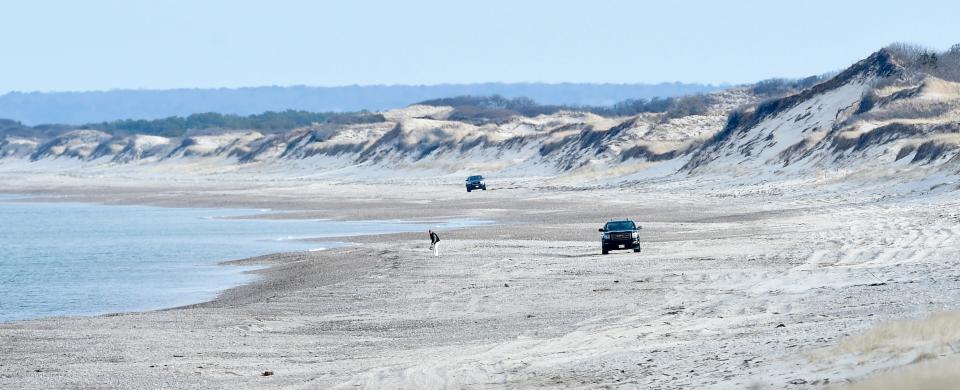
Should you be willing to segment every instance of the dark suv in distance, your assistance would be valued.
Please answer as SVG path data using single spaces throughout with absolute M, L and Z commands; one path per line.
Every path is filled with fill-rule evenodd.
M 481 175 L 471 175 L 466 180 L 466 188 L 467 192 L 471 192 L 472 190 L 479 189 L 486 191 L 486 187 L 484 179 Z
M 599 229 L 601 233 L 601 251 L 604 255 L 608 254 L 610 250 L 622 250 L 631 249 L 635 252 L 641 252 L 638 230 L 642 228 L 638 226 L 631 220 L 614 220 L 606 223 L 604 227 Z

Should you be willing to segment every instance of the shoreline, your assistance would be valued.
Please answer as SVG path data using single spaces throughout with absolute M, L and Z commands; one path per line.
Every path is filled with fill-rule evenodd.
M 222 267 L 244 267 L 235 272 L 239 275 L 249 275 L 253 277 L 238 284 L 231 284 L 220 289 L 212 296 L 193 299 L 183 299 L 191 302 L 167 305 L 146 305 L 149 307 L 118 310 L 82 310 L 71 313 L 44 315 L 0 321 L 0 325 L 39 320 L 53 320 L 77 317 L 110 317 L 126 314 L 173 310 L 183 308 L 202 306 L 221 299 L 224 294 L 232 290 L 240 291 L 244 288 L 263 281 L 259 280 L 269 274 L 270 269 L 282 265 L 276 261 L 266 260 L 272 258 L 287 258 L 297 255 L 354 246 L 366 236 L 366 240 L 375 240 L 379 237 L 404 236 L 404 231 L 392 231 L 383 233 L 377 232 L 339 235 L 319 234 L 315 236 L 275 240 L 302 243 L 321 243 L 325 245 L 321 248 L 270 252 L 248 257 L 217 261 L 210 264 Z M 273 214 L 266 210 L 237 208 L 228 206 L 199 208 L 184 204 L 175 207 L 125 203 L 97 203 L 70 197 L 61 197 L 54 193 L 16 193 L 8 192 L 0 195 L 0 201 L 18 203 L 43 204 L 67 204 L 111 207 L 116 206 L 132 206 L 202 210 L 217 210 L 256 213 L 212 218 L 219 220 L 275 220 L 279 221 L 290 220 L 295 218 L 272 218 Z M 416 221 L 393 220 L 385 221 L 370 221 L 404 225 L 418 225 L 430 223 L 453 225 L 450 229 L 461 229 L 492 224 L 494 221 L 456 221 L 436 219 L 431 221 L 424 220 Z M 308 222 L 315 219 L 296 219 Z M 343 221 L 349 223 L 354 221 Z

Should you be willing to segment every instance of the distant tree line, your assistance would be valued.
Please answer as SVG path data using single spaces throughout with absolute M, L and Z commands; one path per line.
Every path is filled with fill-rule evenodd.
M 192 132 L 223 129 L 233 129 L 254 130 L 264 132 L 280 132 L 317 124 L 351 124 L 385 122 L 383 115 L 367 112 L 345 113 L 317 113 L 305 111 L 288 110 L 280 112 L 269 111 L 264 113 L 245 116 L 214 113 L 197 113 L 185 117 L 175 116 L 152 120 L 120 120 L 88 124 L 80 127 L 99 130 L 117 135 L 126 134 L 143 134 L 170 137 L 180 137 Z
M 749 91 L 761 98 L 776 98 L 799 92 L 815 85 L 834 76 L 834 72 L 825 74 L 798 79 L 777 78 L 764 80 L 757 82 L 749 87 Z
M 54 124 L 50 125 L 27 126 L 18 121 L 7 119 L 0 119 L 0 136 L 31 137 L 46 137 L 55 136 L 64 132 L 71 130 L 72 126 Z
M 152 90 L 120 90 L 77 92 L 12 92 L 0 95 L 0 117 L 20 120 L 29 125 L 44 123 L 59 123 L 75 125 L 126 119 L 156 119 L 207 112 L 242 115 L 256 114 L 268 111 L 299 110 L 314 112 L 354 112 L 363 110 L 378 111 L 404 107 L 420 101 L 442 97 L 470 95 L 479 96 L 499 95 L 511 98 L 525 96 L 543 104 L 592 105 L 608 105 L 627 98 L 679 96 L 717 91 L 727 87 L 722 85 L 667 83 L 654 84 L 520 83 L 481 83 L 477 84 L 404 85 L 383 85 L 324 87 L 311 87 L 307 86 Z
M 680 97 L 628 99 L 609 106 L 542 105 L 526 97 L 508 98 L 499 95 L 483 96 L 462 96 L 427 100 L 419 103 L 424 105 L 453 107 L 455 111 L 450 114 L 449 119 L 475 123 L 499 123 L 507 120 L 513 116 L 532 116 L 553 114 L 562 111 L 588 112 L 607 117 L 631 116 L 644 113 L 663 113 L 665 119 L 705 114 L 716 101 L 714 96 L 705 93 Z

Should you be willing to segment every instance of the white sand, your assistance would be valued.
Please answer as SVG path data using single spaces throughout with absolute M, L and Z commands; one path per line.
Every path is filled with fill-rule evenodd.
M 714 178 L 671 179 L 638 184 L 566 186 L 563 179 L 514 178 L 490 180 L 491 191 L 466 193 L 458 177 L 415 176 L 369 180 L 246 175 L 228 171 L 202 177 L 155 173 L 150 182 L 106 170 L 84 170 L 72 175 L 17 172 L 9 167 L 0 180 L 6 189 L 98 202 L 271 208 L 282 218 L 319 217 L 354 219 L 391 218 L 412 219 L 461 217 L 495 219 L 502 224 L 443 233 L 443 257 L 430 256 L 426 233 L 355 238 L 355 247 L 244 260 L 269 264 L 258 283 L 229 291 L 216 301 L 189 308 L 94 317 L 45 319 L 0 325 L 0 388 L 529 388 L 533 387 L 782 388 L 843 384 L 918 361 L 927 364 L 956 362 L 948 340 L 957 335 L 935 330 L 960 328 L 957 315 L 943 315 L 930 329 L 937 341 L 890 336 L 918 334 L 907 327 L 880 324 L 899 319 L 923 320 L 932 313 L 955 311 L 960 305 L 960 215 L 955 187 L 918 191 L 922 183 L 901 187 L 844 186 L 825 176 L 820 182 L 788 181 L 736 185 Z M 632 216 L 643 225 L 644 252 L 599 255 L 596 229 L 605 219 Z

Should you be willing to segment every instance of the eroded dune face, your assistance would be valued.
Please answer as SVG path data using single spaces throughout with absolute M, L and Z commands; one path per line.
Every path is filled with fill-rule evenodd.
M 497 171 L 536 168 L 542 172 L 561 173 L 594 164 L 614 166 L 628 160 L 662 160 L 671 158 L 709 137 L 721 127 L 731 109 L 756 99 L 744 90 L 731 90 L 715 94 L 716 100 L 705 114 L 668 118 L 661 114 L 645 114 L 628 117 L 604 117 L 589 113 L 567 112 L 531 117 L 515 116 L 501 122 L 476 123 L 450 119 L 451 107 L 415 106 L 384 112 L 384 122 L 343 125 L 320 124 L 279 134 L 266 134 L 254 131 L 232 130 L 217 134 L 170 138 L 137 134 L 115 136 L 95 130 L 76 130 L 48 139 L 6 137 L 0 148 L 4 157 L 37 160 L 67 158 L 80 162 L 97 161 L 127 163 L 144 161 L 160 163 L 204 159 L 239 163 L 280 163 L 291 160 L 309 160 L 314 157 L 335 157 L 345 163 L 374 165 L 381 168 L 403 168 L 430 167 L 444 171 L 458 171 L 468 166 Z M 317 159 L 315 169 L 326 169 L 326 159 Z
M 960 101 L 960 85 L 931 76 L 912 73 L 899 64 L 885 49 L 860 62 L 833 78 L 797 95 L 762 103 L 754 107 L 734 112 L 725 128 L 703 147 L 694 152 L 684 169 L 693 173 L 738 172 L 744 174 L 759 174 L 774 177 L 795 173 L 808 174 L 826 170 L 875 171 L 891 174 L 918 170 L 936 172 L 956 173 Z
M 215 131 L 210 134 L 176 138 L 140 135 L 113 135 L 99 131 L 80 129 L 49 137 L 4 136 L 0 141 L 0 158 L 35 161 L 58 159 L 87 163 L 191 164 L 195 169 L 210 161 L 214 165 L 294 165 L 303 170 L 326 171 L 358 166 L 377 170 L 425 170 L 436 173 L 461 173 L 469 171 L 519 175 L 541 175 L 603 178 L 678 175 L 723 175 L 748 179 L 772 180 L 821 174 L 825 171 L 860 172 L 868 176 L 927 176 L 933 174 L 956 174 L 960 169 L 960 84 L 941 79 L 904 65 L 892 51 L 883 49 L 829 79 L 793 95 L 762 101 L 752 88 L 736 88 L 712 94 L 706 109 L 694 114 L 649 113 L 620 117 L 565 111 L 532 117 L 510 116 L 481 119 L 464 117 L 453 107 L 418 105 L 382 112 L 383 121 L 355 124 L 317 124 L 283 133 L 269 133 L 240 129 Z

